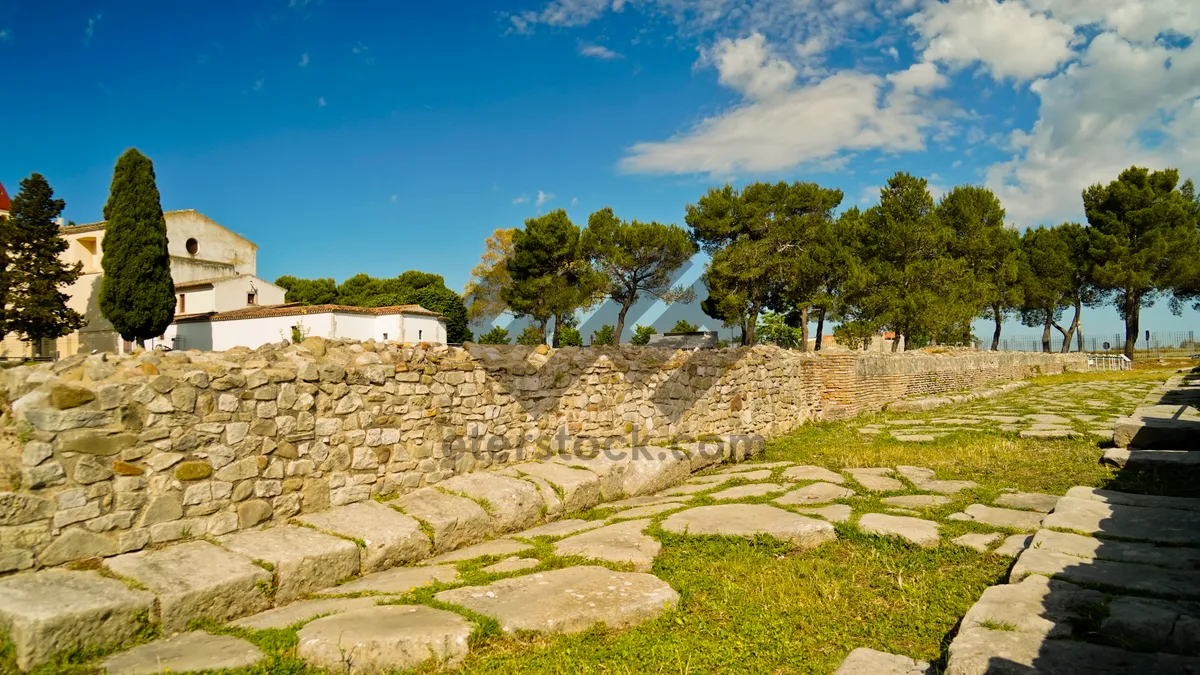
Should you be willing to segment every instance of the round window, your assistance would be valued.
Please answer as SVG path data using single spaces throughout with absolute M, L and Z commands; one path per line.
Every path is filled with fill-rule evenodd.
M 186 242 L 185 246 L 187 251 L 190 255 L 196 255 L 198 251 L 198 241 L 194 238 L 189 238 Z

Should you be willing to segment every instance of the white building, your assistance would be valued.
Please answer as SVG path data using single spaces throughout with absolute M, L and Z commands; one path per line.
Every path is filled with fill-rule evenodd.
M 303 305 L 292 303 L 272 306 L 248 307 L 230 311 L 177 315 L 161 341 L 175 349 L 189 349 L 223 351 L 237 346 L 255 348 L 264 344 L 312 336 L 361 340 L 446 343 L 446 325 L 441 315 L 416 305 L 368 308 L 333 305 Z M 218 285 L 205 290 L 193 292 L 199 299 L 201 292 L 216 294 Z

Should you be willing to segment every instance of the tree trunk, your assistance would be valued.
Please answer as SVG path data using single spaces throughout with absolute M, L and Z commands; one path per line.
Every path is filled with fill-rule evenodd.
M 818 308 L 819 313 L 817 323 L 816 335 L 814 345 L 814 351 L 820 351 L 823 339 L 823 329 L 826 313 L 826 309 L 822 307 L 823 308 Z
M 1051 336 L 1051 329 L 1053 322 L 1052 315 L 1049 311 L 1044 326 L 1042 340 L 1042 349 L 1043 353 L 1050 353 L 1052 352 L 1050 344 Z
M 893 342 L 891 346 L 891 351 L 896 354 L 899 350 L 899 345 L 902 338 L 901 332 L 897 329 L 892 332 L 894 332 Z
M 1002 325 L 1002 314 L 1000 305 L 998 303 L 993 305 L 995 327 L 993 335 L 991 350 L 996 351 L 1000 350 L 999 349 Z
M 1125 316 L 1126 332 L 1124 350 L 1125 356 L 1132 360 L 1134 359 L 1134 351 L 1139 331 L 1139 321 L 1141 297 L 1133 298 L 1127 292 L 1125 304 Z
M 551 347 L 558 348 L 560 345 L 560 338 L 562 319 L 562 315 L 558 314 L 554 314 L 554 329 L 553 338 L 551 342 Z
M 756 328 L 757 318 L 759 314 L 760 304 L 756 302 L 752 305 L 749 313 L 747 317 L 743 332 L 743 345 L 750 346 L 755 345 L 756 333 Z
M 1080 324 L 1081 302 L 1077 299 L 1075 302 L 1075 311 L 1072 322 L 1069 329 L 1066 334 L 1062 348 L 1060 353 L 1070 353 L 1071 342 L 1079 328 Z
M 548 329 L 549 318 L 540 321 L 539 324 L 540 329 L 542 338 L 542 342 L 545 343 L 546 338 Z
M 809 333 L 808 329 L 809 309 L 808 305 L 801 308 L 801 324 L 800 328 L 801 332 L 800 351 L 808 351 L 808 343 Z
M 632 304 L 632 302 L 623 303 L 619 312 L 614 336 L 612 344 L 615 345 L 619 345 L 624 328 L 626 315 Z

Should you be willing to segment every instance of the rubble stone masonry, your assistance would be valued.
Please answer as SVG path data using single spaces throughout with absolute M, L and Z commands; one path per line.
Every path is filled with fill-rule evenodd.
M 1087 367 L 1083 355 L 956 353 L 926 354 L 805 353 L 762 347 L 687 352 L 633 346 L 553 349 L 542 347 L 334 342 L 311 337 L 299 345 L 268 345 L 256 350 L 78 355 L 50 364 L 6 368 L 0 375 L 0 573 L 116 554 L 190 537 L 215 536 L 375 497 L 406 493 L 460 474 L 563 451 L 593 452 L 599 447 L 667 445 L 712 437 L 772 437 L 812 420 L 840 418 L 878 409 L 905 396 L 963 389 L 986 383 Z

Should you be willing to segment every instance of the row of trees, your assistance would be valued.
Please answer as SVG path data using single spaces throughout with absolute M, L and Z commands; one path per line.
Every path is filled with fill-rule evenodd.
M 1200 203 L 1190 179 L 1180 186 L 1178 172 L 1131 167 L 1108 185 L 1094 185 L 1082 193 L 1087 225 L 1072 223 L 1018 232 L 1005 224 L 1005 210 L 995 195 L 983 186 L 958 186 L 936 201 L 925 179 L 901 172 L 889 179 L 877 204 L 865 210 L 854 207 L 835 215 L 844 194 L 812 183 L 753 183 L 738 190 L 729 185 L 712 189 L 686 210 L 687 231 L 673 225 L 621 221 L 607 208 L 593 214 L 582 231 L 561 210 L 526 220 L 524 229 L 496 230 L 467 287 L 468 315 L 474 320 L 507 311 L 533 319 L 540 340 L 554 319 L 553 345 L 562 345 L 575 313 L 609 297 L 621 307 L 612 339 L 618 341 L 628 309 L 641 297 L 651 296 L 671 302 L 690 299 L 690 294 L 670 286 L 671 274 L 700 249 L 711 257 L 703 278 L 709 294 L 700 305 L 707 316 L 741 329 L 743 345 L 766 340 L 806 349 L 810 317 L 814 315 L 819 336 L 826 320 L 836 320 L 838 341 L 856 344 L 886 330 L 903 337 L 909 345 L 968 342 L 975 318 L 993 321 L 992 349 L 998 348 L 1003 322 L 1016 315 L 1027 325 L 1043 327 L 1043 346 L 1048 351 L 1053 329 L 1062 332 L 1065 348 L 1081 333 L 1081 307 L 1113 303 L 1126 323 L 1126 353 L 1133 356 L 1140 310 L 1169 295 L 1173 310 L 1200 297 Z M 1064 313 L 1075 312 L 1064 329 Z

